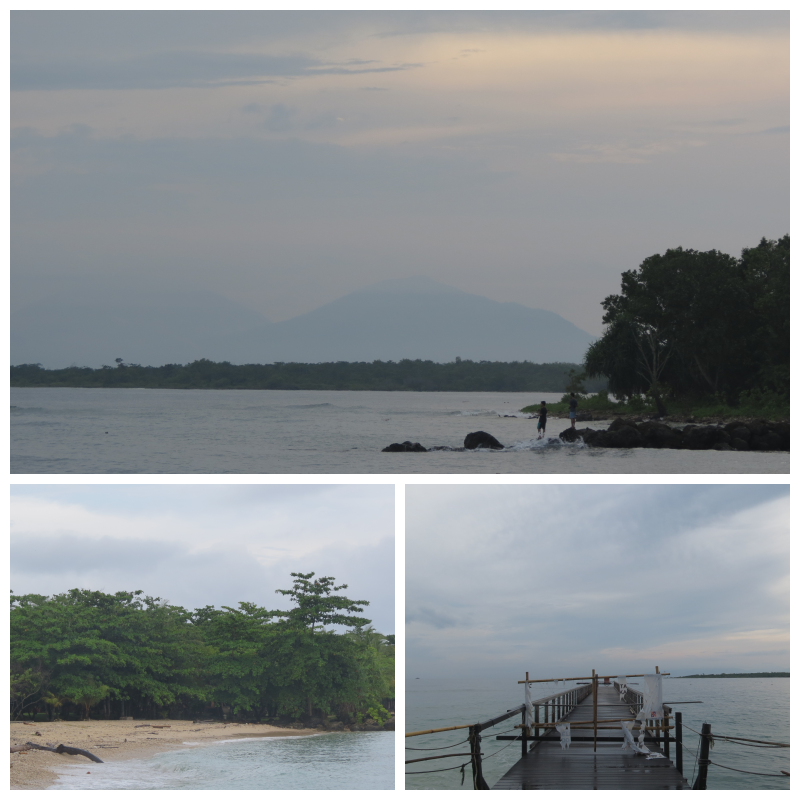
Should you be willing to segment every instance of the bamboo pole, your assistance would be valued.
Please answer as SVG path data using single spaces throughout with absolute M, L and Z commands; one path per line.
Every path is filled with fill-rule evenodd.
M 473 725 L 467 724 L 465 725 L 460 725 L 442 728 L 419 731 L 406 733 L 405 736 L 406 738 L 415 736 L 428 734 L 449 731 L 459 729 L 469 728 Z
M 595 677 L 602 678 L 602 679 L 609 678 L 624 677 L 628 678 L 633 677 L 645 677 L 647 674 L 637 674 L 621 676 L 618 674 L 613 675 L 603 676 L 588 676 L 564 678 L 542 679 L 531 679 L 518 681 L 518 684 L 529 683 L 557 682 L 562 681 L 570 681 L 591 680 Z M 657 673 L 663 676 L 669 676 L 671 673 Z

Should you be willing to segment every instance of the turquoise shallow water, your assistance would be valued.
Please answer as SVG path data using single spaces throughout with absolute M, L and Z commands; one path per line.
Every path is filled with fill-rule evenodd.
M 692 783 L 699 737 L 689 729 L 700 731 L 704 721 L 712 725 L 712 733 L 789 743 L 789 679 L 710 679 L 665 679 L 664 684 L 664 701 L 701 700 L 703 704 L 675 706 L 683 713 L 684 733 L 684 776 Z M 406 685 L 406 731 L 412 731 L 478 722 L 494 717 L 523 703 L 523 689 L 516 685 L 492 686 L 486 681 L 449 681 L 433 679 L 416 680 L 412 675 Z M 712 762 L 753 772 L 777 773 L 782 769 L 789 771 L 789 751 L 736 745 L 717 739 L 710 756 Z M 708 774 L 708 789 L 789 790 L 789 778 L 748 775 L 711 765 Z M 483 740 L 484 774 L 490 787 L 519 759 L 520 743 L 497 742 L 487 731 Z M 471 771 L 468 764 L 463 787 L 459 769 L 406 777 L 406 789 L 472 790 Z M 406 746 L 428 748 L 455 745 L 466 738 L 465 730 L 408 738 Z M 460 757 L 407 766 L 408 771 L 440 769 L 443 761 L 448 768 L 469 760 Z M 406 751 L 406 759 L 466 751 L 463 743 L 448 750 Z M 513 726 L 519 723 L 519 717 L 513 717 L 492 729 L 492 734 L 514 734 Z
M 557 434 L 568 426 L 568 420 L 549 419 L 547 439 L 536 440 L 536 421 L 518 413 L 527 404 L 560 399 L 560 394 L 312 391 L 275 391 L 11 388 L 11 473 L 91 473 L 408 474 L 498 474 L 789 473 L 789 453 L 596 449 L 561 442 Z M 441 451 L 422 453 L 382 453 L 381 449 L 394 442 L 417 441 L 426 446 L 461 447 L 467 433 L 485 429 L 507 447 L 501 451 Z
M 60 779 L 50 788 L 58 790 L 190 790 L 365 789 L 395 789 L 395 737 L 393 733 L 372 733 L 329 734 L 306 737 L 266 738 L 239 740 L 196 746 L 177 751 L 164 752 L 150 758 L 93 764 L 85 763 L 63 769 Z

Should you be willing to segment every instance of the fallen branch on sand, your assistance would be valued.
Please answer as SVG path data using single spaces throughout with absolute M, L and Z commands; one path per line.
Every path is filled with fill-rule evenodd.
M 104 763 L 102 760 L 93 754 L 85 750 L 60 744 L 55 748 L 43 746 L 28 742 L 26 749 L 35 749 L 58 753 L 58 754 L 81 755 L 97 763 Z

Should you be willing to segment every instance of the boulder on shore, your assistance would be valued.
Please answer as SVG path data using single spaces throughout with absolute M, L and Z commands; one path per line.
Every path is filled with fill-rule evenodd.
M 736 451 L 756 450 L 769 451 L 789 451 L 789 422 L 774 423 L 763 420 L 752 422 L 733 421 L 723 425 L 702 425 L 691 423 L 682 428 L 675 428 L 658 421 L 650 420 L 638 423 L 617 417 L 606 430 L 596 430 L 589 428 L 574 429 L 570 427 L 560 433 L 559 438 L 565 442 L 572 443 L 581 440 L 589 447 L 631 448 L 635 447 L 701 450 Z
M 422 446 L 419 442 L 411 443 L 409 440 L 402 443 L 394 443 L 382 449 L 382 452 L 428 452 L 426 448 Z
M 498 449 L 504 449 L 504 446 L 493 436 L 483 431 L 478 431 L 467 434 L 464 441 L 464 447 L 467 449 L 485 448 Z

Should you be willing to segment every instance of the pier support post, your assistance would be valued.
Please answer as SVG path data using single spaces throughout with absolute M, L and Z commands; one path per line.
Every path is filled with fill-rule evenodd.
M 674 718 L 675 720 L 676 757 L 676 767 L 681 774 L 683 774 L 683 756 L 682 733 L 682 712 L 675 712 Z
M 471 760 L 473 776 L 473 785 L 475 790 L 487 790 L 490 788 L 483 777 L 482 770 L 482 761 L 480 748 L 481 744 L 481 738 L 480 733 L 481 729 L 480 725 L 475 725 L 469 728 L 470 732 L 469 737 L 472 755 Z
M 594 747 L 593 749 L 596 753 L 597 739 L 597 713 L 598 691 L 598 679 L 595 671 L 593 668 L 592 673 L 593 710 Z
M 521 754 L 524 758 L 527 754 L 527 749 L 528 733 L 530 721 L 527 718 L 527 708 L 523 707 L 522 714 L 521 743 Z
M 711 734 L 711 725 L 707 723 L 703 723 L 701 730 L 700 755 L 698 761 L 698 776 L 693 786 L 693 790 L 707 790 L 707 773 L 709 761 L 709 754 Z

